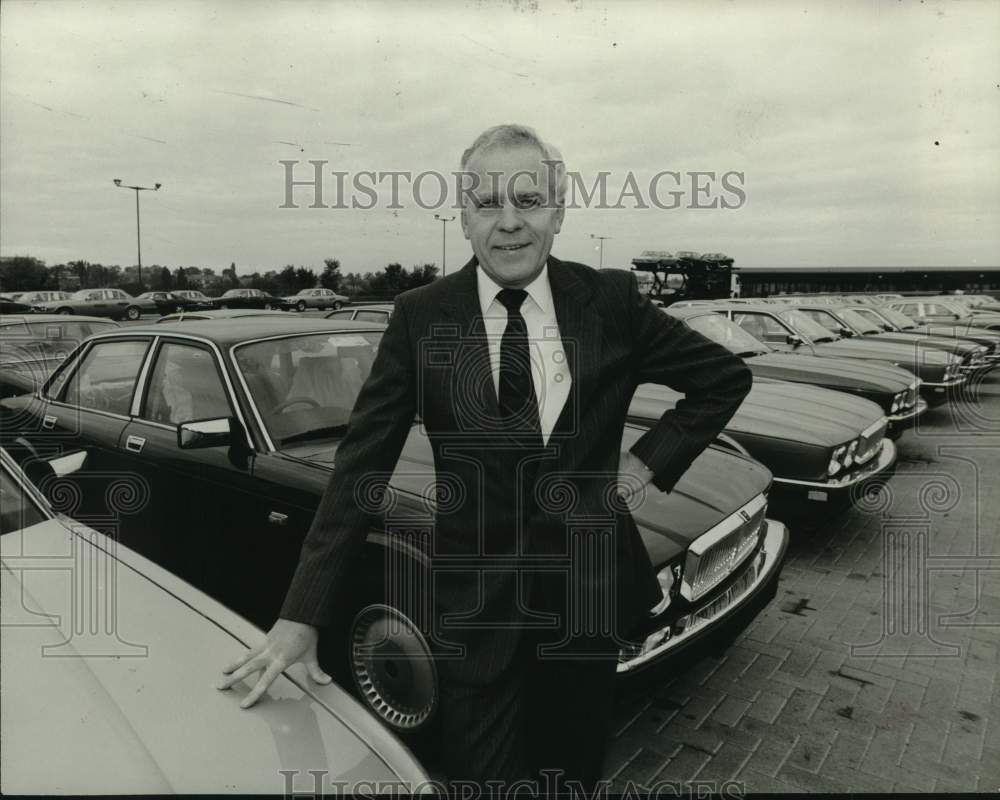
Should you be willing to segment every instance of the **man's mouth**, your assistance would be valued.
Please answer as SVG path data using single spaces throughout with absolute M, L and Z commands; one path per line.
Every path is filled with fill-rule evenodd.
M 522 244 L 498 245 L 493 247 L 498 250 L 510 252 L 519 250 L 529 246 L 526 242 Z

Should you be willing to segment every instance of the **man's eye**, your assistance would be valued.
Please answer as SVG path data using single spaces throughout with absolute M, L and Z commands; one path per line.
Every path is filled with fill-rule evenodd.
M 497 200 L 493 199 L 477 199 L 476 204 L 477 208 L 483 210 L 498 210 L 501 206 Z
M 536 195 L 520 197 L 515 199 L 515 206 L 520 210 L 532 209 L 538 207 L 541 202 L 540 198 Z

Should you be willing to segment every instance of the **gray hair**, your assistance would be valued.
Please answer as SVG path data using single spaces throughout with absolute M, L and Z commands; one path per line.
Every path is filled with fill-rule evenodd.
M 470 147 L 463 152 L 460 163 L 461 169 L 464 173 L 472 157 L 478 152 L 500 146 L 513 147 L 526 145 L 536 147 L 542 155 L 551 183 L 550 188 L 554 190 L 557 204 L 563 205 L 567 186 L 567 176 L 563 158 L 558 148 L 542 140 L 533 128 L 518 124 L 502 124 L 490 128 L 479 135 Z

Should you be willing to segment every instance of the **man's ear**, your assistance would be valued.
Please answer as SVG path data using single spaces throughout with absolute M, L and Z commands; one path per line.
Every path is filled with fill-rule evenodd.
M 467 212 L 467 207 L 463 207 L 461 211 L 460 216 L 461 225 L 465 239 L 470 239 L 470 234 L 468 229 Z

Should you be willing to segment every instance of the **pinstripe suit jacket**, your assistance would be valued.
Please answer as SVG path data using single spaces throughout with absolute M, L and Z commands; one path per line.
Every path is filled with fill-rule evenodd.
M 561 616 L 563 625 L 611 639 L 630 628 L 661 597 L 655 575 L 633 519 L 608 487 L 618 476 L 622 431 L 632 394 L 640 383 L 657 382 L 686 393 L 631 449 L 654 473 L 654 487 L 667 492 L 728 421 L 751 386 L 750 372 L 740 359 L 652 305 L 640 292 L 630 271 L 595 269 L 549 257 L 548 272 L 559 328 L 572 378 L 571 392 L 545 448 L 527 451 L 501 427 L 477 291 L 475 258 L 458 272 L 399 296 L 369 378 L 358 397 L 346 434 L 337 451 L 335 470 L 308 535 L 280 616 L 316 625 L 331 622 L 355 566 L 372 519 L 357 504 L 354 488 L 368 472 L 391 473 L 417 414 L 430 438 L 438 480 L 451 485 L 451 501 L 438 507 L 433 536 L 434 637 L 462 647 L 462 657 L 441 661 L 460 681 L 489 681 L 510 661 L 524 624 L 544 624 L 528 605 L 529 590 L 542 574 L 549 593 L 545 609 Z M 581 600 L 597 611 L 581 621 L 573 618 Z M 533 492 L 520 492 L 519 480 L 533 483 Z M 469 568 L 439 570 L 438 564 Z

